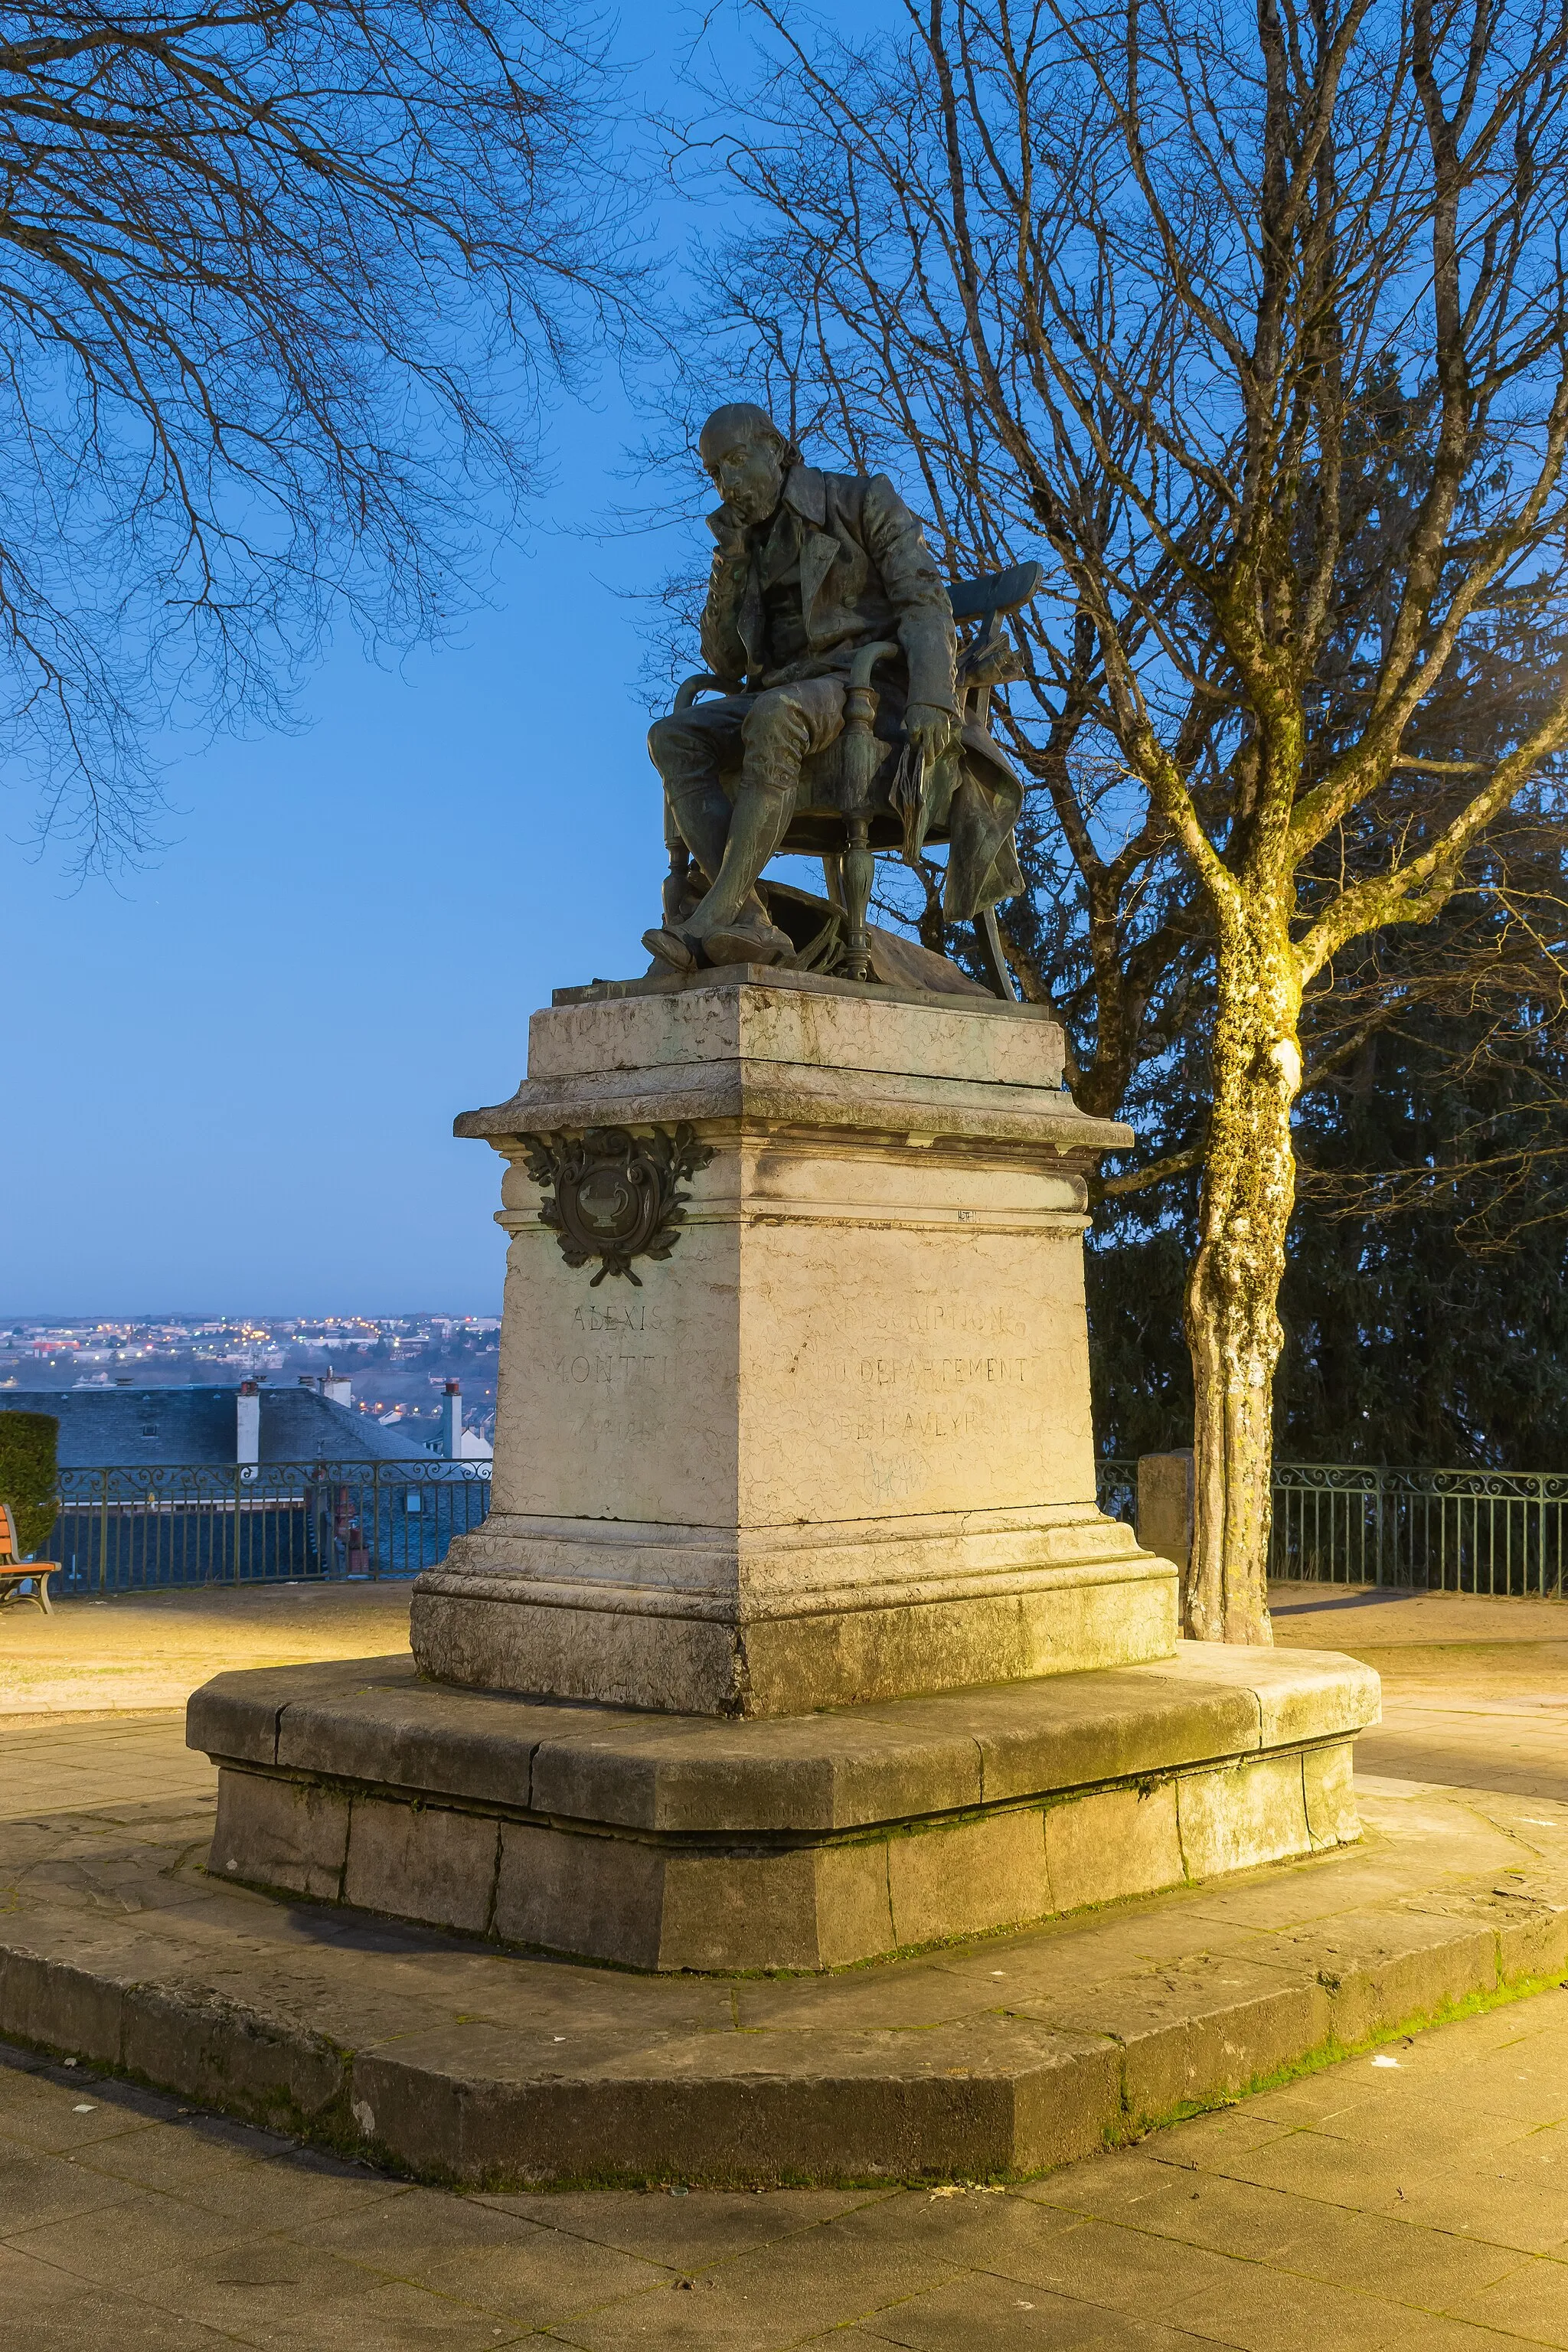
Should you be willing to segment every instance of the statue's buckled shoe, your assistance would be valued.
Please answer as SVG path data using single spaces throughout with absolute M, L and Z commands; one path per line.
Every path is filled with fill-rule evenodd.
M 698 958 L 690 945 L 678 933 L 664 928 L 655 928 L 644 932 L 642 944 L 655 959 L 673 971 L 683 974 L 692 972 L 697 967 Z
M 749 926 L 741 924 L 713 929 L 701 940 L 702 951 L 710 965 L 747 963 L 768 965 L 795 961 L 795 946 L 786 933 L 771 923 Z

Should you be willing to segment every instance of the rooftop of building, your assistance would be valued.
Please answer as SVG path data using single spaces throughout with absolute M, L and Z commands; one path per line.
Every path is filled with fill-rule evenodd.
M 61 1391 L 0 1390 L 0 1410 L 46 1413 L 58 1421 L 58 1462 L 62 1469 L 162 1465 L 216 1465 L 236 1464 L 238 1384 L 191 1384 L 180 1386 L 110 1386 Z M 260 1464 L 327 1461 L 428 1459 L 428 1447 L 413 1430 L 382 1426 L 365 1413 L 346 1408 L 310 1387 L 258 1385 Z

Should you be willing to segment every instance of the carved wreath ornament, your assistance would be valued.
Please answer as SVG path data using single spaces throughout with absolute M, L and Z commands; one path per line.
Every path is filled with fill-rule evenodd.
M 672 1136 L 660 1127 L 643 1138 L 616 1127 L 589 1129 L 580 1139 L 560 1134 L 526 1138 L 529 1176 L 549 1194 L 540 1208 L 541 1221 L 554 1231 L 566 1263 L 578 1268 L 596 1257 L 602 1262 L 589 1286 L 596 1286 L 609 1275 L 624 1276 L 641 1287 L 630 1261 L 635 1257 L 668 1258 L 679 1238 L 689 1195 L 678 1190 L 679 1184 L 713 1159 L 712 1148 L 696 1140 L 691 1128 L 682 1123 Z

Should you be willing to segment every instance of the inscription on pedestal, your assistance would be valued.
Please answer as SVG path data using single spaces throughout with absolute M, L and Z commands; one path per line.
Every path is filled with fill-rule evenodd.
M 1080 1304 L 1061 1293 L 1062 1258 L 1037 1253 L 1026 1263 L 1035 1283 L 986 1298 L 962 1288 L 991 1269 L 973 1264 L 969 1241 L 942 1253 L 952 1288 L 910 1287 L 907 1241 L 896 1232 L 859 1235 L 833 1296 L 798 1272 L 802 1236 L 777 1229 L 748 1239 L 741 1260 L 745 1312 L 735 1321 L 724 1228 L 707 1226 L 671 1268 L 627 1300 L 574 1296 L 529 1248 L 516 1265 L 530 1304 L 510 1318 L 507 1385 L 524 1395 L 528 1440 L 512 1508 L 679 1524 L 800 1525 L 1027 1506 L 1093 1491 Z M 590 1496 L 573 1476 L 572 1465 L 592 1465 Z

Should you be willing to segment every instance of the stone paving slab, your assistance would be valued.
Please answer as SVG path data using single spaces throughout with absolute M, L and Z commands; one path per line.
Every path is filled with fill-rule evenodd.
M 1275 1580 L 1268 1586 L 1268 1602 L 1276 1644 L 1313 1648 L 1338 1647 L 1362 1657 L 1370 1651 L 1414 1653 L 1463 1649 L 1473 1654 L 1520 1647 L 1552 1647 L 1568 1656 L 1568 1597 L 1504 1596 L 1394 1587 Z
M 262 1583 L 74 1597 L 63 1595 L 57 1579 L 55 1607 L 48 1617 L 28 1603 L 5 1606 L 0 1651 L 0 1717 L 71 1718 L 182 1707 L 193 1688 L 222 1670 L 376 1654 L 406 1643 L 411 1582 Z
M 606 2352 L 1496 2352 L 1568 2342 L 1568 1992 L 1554 1991 L 1435 2029 L 1020 2186 L 979 2188 L 446 2193 L 315 2152 L 96 2072 L 0 2047 L 0 2342 L 41 2352 L 213 2352 L 237 2345 L 329 2352 L 485 2352 L 522 2343 Z
M 485 2187 L 675 2177 L 729 2184 L 1033 2174 L 1275 2073 L 1507 1987 L 1568 1974 L 1568 1806 L 1378 1781 L 1360 1791 L 1367 1833 L 1359 1846 L 1002 1937 L 822 1977 L 648 1977 L 518 1954 L 306 1903 L 289 1906 L 208 1878 L 203 1867 L 213 1820 L 212 1772 L 181 1748 L 179 1722 L 151 1721 L 78 1733 L 75 1779 L 60 1760 L 74 1743 L 58 1731 L 9 1732 L 0 1748 L 0 2034 L 124 2071 L 191 2100 L 426 2178 Z M 96 1776 L 79 1749 L 100 1748 Z
M 1276 1583 L 1269 1593 L 1276 1643 L 1285 1648 L 1340 1648 L 1377 1670 L 1383 1682 L 1383 1723 L 1358 1741 L 1357 1768 L 1380 1775 L 1568 1801 L 1568 1603 L 1559 1601 Z

